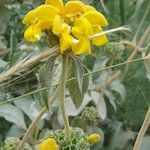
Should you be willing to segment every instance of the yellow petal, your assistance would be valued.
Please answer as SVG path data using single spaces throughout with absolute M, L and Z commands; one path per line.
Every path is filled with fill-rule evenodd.
M 24 34 L 24 37 L 27 41 L 31 42 L 35 42 L 39 40 L 41 36 L 41 29 L 39 28 L 34 25 L 30 25 L 26 30 Z
M 52 20 L 46 19 L 47 20 L 42 20 L 37 23 L 37 28 L 38 26 L 41 30 L 50 29 L 52 26 Z
M 64 32 L 69 34 L 70 32 L 70 26 L 68 24 L 64 23 L 60 16 L 58 15 L 57 15 L 54 20 L 53 24 L 53 28 L 52 32 L 56 35 L 60 36 L 63 32 L 64 34 Z
M 25 16 L 22 22 L 24 24 L 29 25 L 34 23 L 36 19 L 35 10 L 32 10 L 28 12 Z
M 73 44 L 74 38 L 70 35 L 66 33 L 64 33 L 60 38 L 60 47 L 61 53 L 65 53 L 63 52 L 65 51 L 70 48 L 71 48 L 71 47 Z
M 80 38 L 80 39 L 78 43 L 73 45 L 72 48 L 73 53 L 77 55 L 87 53 L 91 54 L 89 53 L 91 53 L 91 49 L 89 39 L 83 36 L 81 37 Z
M 61 0 L 46 0 L 45 3 L 45 4 L 49 5 L 48 4 L 53 6 L 57 8 L 59 11 L 61 13 L 63 9 L 63 1 Z
M 53 138 L 49 138 L 45 140 L 40 144 L 40 145 L 38 150 L 58 150 L 58 146 L 56 142 Z
M 58 9 L 53 6 L 49 5 L 41 5 L 35 9 L 35 14 L 38 20 L 48 20 L 46 19 L 53 21 L 53 19 L 54 19 L 57 14 L 58 16 Z
M 87 11 L 86 13 L 85 11 L 84 17 L 88 19 L 89 20 L 91 24 L 95 25 L 106 26 L 108 25 L 108 23 L 106 19 L 103 15 L 102 13 L 95 11 Z
M 76 20 L 73 27 L 72 26 L 72 31 L 73 35 L 77 38 L 80 38 L 80 35 L 83 35 L 87 37 L 88 38 L 93 32 L 92 26 L 90 22 L 85 18 L 80 18 Z
M 65 5 L 65 17 L 70 18 L 81 14 L 85 11 L 85 7 L 84 3 L 83 3 L 80 1 L 68 1 Z
M 95 8 L 89 5 L 85 5 L 85 12 L 90 11 L 97 11 Z
M 107 43 L 108 43 L 108 39 L 107 39 L 106 35 L 102 35 L 102 36 L 95 38 L 92 40 L 92 44 L 97 46 L 101 46 Z M 103 30 L 102 29 L 100 26 L 93 26 L 93 30 L 94 34 L 99 33 Z
M 61 25 L 62 27 L 62 20 L 60 16 L 58 14 L 54 19 L 53 24 L 53 28 L 52 32 L 57 35 L 60 33 L 61 33 L 62 29 Z

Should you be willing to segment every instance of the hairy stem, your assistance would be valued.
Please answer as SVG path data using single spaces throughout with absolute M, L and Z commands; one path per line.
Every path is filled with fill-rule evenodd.
M 68 117 L 67 117 L 65 109 L 65 93 L 66 81 L 68 66 L 68 57 L 67 55 L 63 55 L 62 58 L 62 72 L 61 79 L 60 94 L 60 104 L 62 116 L 64 123 L 64 125 L 66 133 L 67 138 L 70 139 L 70 129 Z

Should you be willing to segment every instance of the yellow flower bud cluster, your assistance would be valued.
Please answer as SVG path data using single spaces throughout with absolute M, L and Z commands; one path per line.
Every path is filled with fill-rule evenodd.
M 103 14 L 99 12 L 93 7 L 89 5 L 87 5 L 80 1 L 76 0 L 71 0 L 64 4 L 62 0 L 45 0 L 45 4 L 41 5 L 27 13 L 23 19 L 23 23 L 27 25 L 28 27 L 25 32 L 24 36 L 27 41 L 34 42 L 40 40 L 42 31 L 47 30 L 51 31 L 51 32 L 59 38 L 60 48 L 61 53 L 63 53 L 67 50 L 69 49 L 73 51 L 73 53 L 77 55 L 85 53 L 91 53 L 91 44 L 98 46 L 105 45 L 108 41 L 106 35 L 103 35 L 90 40 L 89 37 L 100 32 L 102 32 L 102 28 L 100 27 L 106 26 L 108 25 L 107 21 L 103 15 Z
M 95 134 L 90 134 L 92 135 L 88 136 L 87 140 L 89 143 L 90 144 L 94 144 L 100 141 L 101 140 L 101 136 L 99 134 L 93 133 Z

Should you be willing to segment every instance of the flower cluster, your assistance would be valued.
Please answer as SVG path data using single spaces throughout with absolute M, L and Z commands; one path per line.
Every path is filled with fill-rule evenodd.
M 100 135 L 95 133 L 88 136 L 82 129 L 78 128 L 72 128 L 71 133 L 71 138 L 69 142 L 66 136 L 64 130 L 46 131 L 44 135 L 45 135 L 44 138 L 45 139 L 39 146 L 39 150 L 56 150 L 61 149 L 66 150 L 70 149 L 79 150 L 90 150 L 90 146 L 100 141 L 101 140 L 101 136 Z
M 91 43 L 94 45 L 99 46 L 103 45 L 108 42 L 107 39 L 106 35 L 94 38 L 95 39 L 90 40 L 89 37 L 100 32 L 102 32 L 102 28 L 100 27 L 107 26 L 108 24 L 104 16 L 94 8 L 92 6 L 86 5 L 83 2 L 75 0 L 71 0 L 64 4 L 62 0 L 45 0 L 45 4 L 41 5 L 27 13 L 23 20 L 24 25 L 25 24 L 29 26 L 28 27 L 24 34 L 25 39 L 28 41 L 33 42 L 38 41 L 41 37 L 41 35 L 42 31 L 47 30 L 51 32 L 59 38 L 61 54 L 62 52 L 63 54 L 65 50 L 71 49 L 75 55 L 86 53 L 91 53 L 91 49 L 90 45 Z
M 89 135 L 87 139 L 90 144 L 94 144 L 100 141 L 101 140 L 101 136 L 98 134 L 94 133 L 94 134 Z

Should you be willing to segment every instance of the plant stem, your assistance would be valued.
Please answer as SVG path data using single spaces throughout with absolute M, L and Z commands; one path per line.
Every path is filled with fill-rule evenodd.
M 133 150 L 140 150 L 141 149 L 141 145 L 143 137 L 144 136 L 147 129 L 150 123 L 150 106 L 145 117 L 144 121 L 140 130 L 137 137 Z
M 67 55 L 63 55 L 62 58 L 62 73 L 61 78 L 60 93 L 60 104 L 62 116 L 64 123 L 65 130 L 67 138 L 70 139 L 70 129 L 68 117 L 67 117 L 65 109 L 65 94 L 66 80 L 68 68 L 68 57 Z

